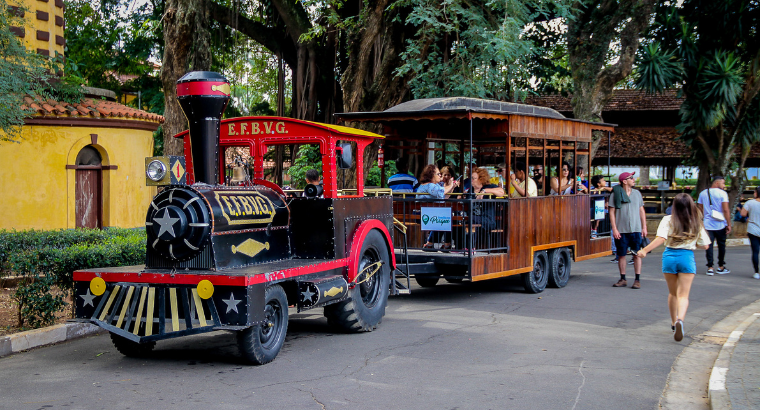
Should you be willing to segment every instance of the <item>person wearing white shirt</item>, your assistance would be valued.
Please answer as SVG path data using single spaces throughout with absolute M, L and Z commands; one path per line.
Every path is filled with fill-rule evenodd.
M 728 196 L 725 190 L 725 180 L 723 176 L 713 176 L 711 187 L 701 192 L 697 202 L 697 206 L 702 213 L 704 226 L 711 240 L 709 248 L 706 250 L 707 268 L 706 274 L 711 277 L 714 273 L 723 274 L 730 273 L 730 270 L 726 268 L 725 264 L 726 244 L 726 237 L 731 232 L 730 215 L 728 200 Z M 713 270 L 713 242 L 717 241 L 718 247 L 718 270 Z
M 704 228 L 695 204 L 690 195 L 681 192 L 674 198 L 672 208 L 672 215 L 665 216 L 659 225 L 655 239 L 648 245 L 637 253 L 638 258 L 643 258 L 651 251 L 660 245 L 665 244 L 666 248 L 662 256 L 662 271 L 669 289 L 668 303 L 675 340 L 682 341 L 684 334 L 684 321 L 689 304 L 689 297 L 690 289 L 696 273 L 696 265 L 693 250 L 699 247 L 707 250 L 710 239 Z

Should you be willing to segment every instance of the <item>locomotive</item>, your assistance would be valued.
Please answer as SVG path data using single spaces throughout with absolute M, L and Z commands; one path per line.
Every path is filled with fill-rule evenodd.
M 329 324 L 348 332 L 373 331 L 383 318 L 389 295 L 408 292 L 395 278 L 397 271 L 391 232 L 393 228 L 392 198 L 388 195 L 365 196 L 362 173 L 364 148 L 382 135 L 351 128 L 276 117 L 249 117 L 221 120 L 222 113 L 230 99 L 230 84 L 221 74 L 210 72 L 190 72 L 177 81 L 177 98 L 189 122 L 189 130 L 175 136 L 183 139 L 185 156 L 146 158 L 146 182 L 163 187 L 148 206 L 145 226 L 147 233 L 146 265 L 82 270 L 74 272 L 75 320 L 93 323 L 109 331 L 115 347 L 125 356 L 146 356 L 160 340 L 219 330 L 235 331 L 242 359 L 253 364 L 264 364 L 276 358 L 286 338 L 289 307 L 301 310 L 323 307 Z M 263 156 L 272 145 L 319 143 L 323 166 L 323 186 L 307 186 L 305 196 L 288 198 L 280 187 L 263 178 Z M 247 146 L 254 161 L 253 178 L 242 186 L 225 186 L 220 171 L 225 161 L 219 150 L 231 146 Z M 351 166 L 351 147 L 356 146 L 357 189 L 341 193 L 337 188 L 336 166 Z

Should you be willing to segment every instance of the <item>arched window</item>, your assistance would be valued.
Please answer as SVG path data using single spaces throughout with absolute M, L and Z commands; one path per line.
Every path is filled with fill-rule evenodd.
M 85 165 L 94 166 L 101 165 L 102 159 L 100 153 L 93 146 L 89 145 L 81 149 L 77 156 L 76 161 L 77 166 Z

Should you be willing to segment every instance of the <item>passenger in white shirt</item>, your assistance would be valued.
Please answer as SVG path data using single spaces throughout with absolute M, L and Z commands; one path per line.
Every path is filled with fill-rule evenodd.
M 657 231 L 657 236 L 651 243 L 637 253 L 638 258 L 645 258 L 647 253 L 664 243 L 666 247 L 662 257 L 662 271 L 667 283 L 669 292 L 668 303 L 675 340 L 681 341 L 684 334 L 684 321 L 689 304 L 689 292 L 696 273 L 696 266 L 693 250 L 699 247 L 707 250 L 710 238 L 704 228 L 696 206 L 690 195 L 681 192 L 674 198 L 672 208 L 672 215 L 665 216 L 662 220 Z

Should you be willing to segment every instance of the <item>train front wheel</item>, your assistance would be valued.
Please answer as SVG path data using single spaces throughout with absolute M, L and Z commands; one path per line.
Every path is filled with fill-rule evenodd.
M 267 288 L 265 294 L 265 315 L 264 322 L 241 331 L 237 334 L 239 350 L 244 359 L 251 364 L 260 365 L 268 363 L 275 359 L 284 343 L 288 325 L 288 306 L 287 297 L 282 287 L 278 285 L 274 285 Z
M 349 290 L 349 297 L 345 300 L 335 304 L 326 306 L 324 312 L 329 324 L 348 332 L 365 332 L 374 330 L 382 320 L 386 309 L 390 286 L 390 258 L 385 240 L 380 232 L 372 229 L 366 237 L 361 247 L 358 274 L 354 287 Z
M 116 349 L 126 357 L 140 358 L 148 356 L 154 348 L 157 342 L 137 343 L 113 333 L 111 333 L 111 340 Z

